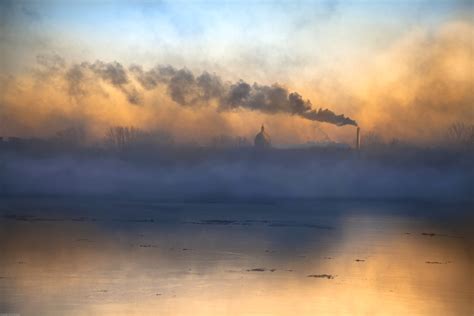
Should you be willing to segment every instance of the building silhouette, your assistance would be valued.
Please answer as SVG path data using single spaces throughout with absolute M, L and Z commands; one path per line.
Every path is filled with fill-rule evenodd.
M 265 131 L 263 124 L 262 123 L 261 130 L 255 137 L 254 144 L 256 148 L 266 148 L 271 147 L 271 141 L 270 137 Z

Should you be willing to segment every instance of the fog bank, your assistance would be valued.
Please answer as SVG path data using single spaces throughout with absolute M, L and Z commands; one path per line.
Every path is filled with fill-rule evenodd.
M 127 153 L 121 155 L 109 154 L 81 154 L 45 155 L 38 157 L 13 153 L 3 155 L 0 161 L 0 192 L 4 195 L 30 194 L 45 195 L 110 195 L 164 199 L 204 199 L 299 198 L 384 198 L 472 199 L 473 178 L 472 154 L 447 153 L 434 150 L 378 153 L 359 153 L 346 149 L 271 150 L 263 153 L 249 148 L 236 150 L 200 149 L 183 149 L 157 154 L 151 152 L 147 155 Z

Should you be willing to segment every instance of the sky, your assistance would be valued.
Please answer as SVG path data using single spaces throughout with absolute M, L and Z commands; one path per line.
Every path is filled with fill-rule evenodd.
M 388 141 L 395 138 L 413 142 L 432 142 L 441 139 L 448 126 L 455 122 L 474 123 L 473 70 L 474 10 L 472 1 L 73 1 L 0 1 L 0 48 L 0 133 L 4 136 L 47 136 L 70 126 L 85 126 L 91 138 L 100 138 L 109 126 L 130 125 L 149 130 L 166 130 L 179 140 L 203 142 L 211 137 L 222 134 L 253 138 L 263 122 L 275 142 L 283 144 L 317 141 L 327 134 L 333 141 L 350 142 L 354 134 L 354 125 L 341 126 L 312 119 L 278 101 L 261 107 L 255 102 L 241 102 L 231 106 L 227 97 L 202 97 L 201 85 L 184 85 L 180 91 L 187 95 L 181 102 L 173 93 L 174 79 L 149 87 L 130 67 L 137 66 L 145 72 L 169 65 L 176 71 L 184 69 L 197 79 L 204 71 L 223 84 L 219 93 L 226 95 L 241 81 L 252 87 L 250 94 L 272 93 L 274 87 L 282 87 L 287 95 L 296 91 L 303 101 L 311 101 L 311 109 L 328 109 L 358 122 L 363 133 L 376 133 Z M 108 70 L 119 65 L 124 72 L 123 82 L 107 76 Z M 192 99 L 191 88 L 198 97 Z

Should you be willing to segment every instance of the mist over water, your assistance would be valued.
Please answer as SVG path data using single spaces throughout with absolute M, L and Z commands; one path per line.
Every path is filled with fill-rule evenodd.
M 381 153 L 359 152 L 348 149 L 327 148 L 291 149 L 272 149 L 261 151 L 251 148 L 219 149 L 218 148 L 189 148 L 162 149 L 158 151 L 131 151 L 120 154 L 111 152 L 95 153 L 73 153 L 33 155 L 14 153 L 6 153 L 2 156 L 0 174 L 0 192 L 4 195 L 31 194 L 54 195 L 112 195 L 136 197 L 151 197 L 161 199 L 197 199 L 306 198 L 404 198 L 471 200 L 473 179 L 472 153 L 429 149 L 402 150 L 392 149 Z

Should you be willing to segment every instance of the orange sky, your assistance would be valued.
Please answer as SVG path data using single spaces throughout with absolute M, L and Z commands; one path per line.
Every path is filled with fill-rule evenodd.
M 213 102 L 185 108 L 172 100 L 164 85 L 146 91 L 128 71 L 129 82 L 119 87 L 90 73 L 80 80 L 80 93 L 71 94 L 67 74 L 72 67 L 82 62 L 117 61 L 127 69 L 132 64 L 143 65 L 145 70 L 156 64 L 170 64 L 178 68 L 184 67 L 199 75 L 203 70 L 215 74 L 225 81 L 243 80 L 264 85 L 279 84 L 311 101 L 314 108 L 327 108 L 355 119 L 360 125 L 363 133 L 375 132 L 387 140 L 397 138 L 408 141 L 427 142 L 441 139 L 447 127 L 454 122 L 473 123 L 473 53 L 474 23 L 468 18 L 453 13 L 442 19 L 432 12 L 430 18 L 409 26 L 395 23 L 377 10 L 374 4 L 372 20 L 365 22 L 360 19 L 361 7 L 349 8 L 344 7 L 328 12 L 324 11 L 325 19 L 314 22 L 298 7 L 290 7 L 291 29 L 286 31 L 284 22 L 276 23 L 273 32 L 268 20 L 285 14 L 279 8 L 255 13 L 260 19 L 253 30 L 231 30 L 236 21 L 227 22 L 218 15 L 209 17 L 209 25 L 185 18 L 197 8 L 190 7 L 180 13 L 183 20 L 172 28 L 161 20 L 156 22 L 165 33 L 152 40 L 150 35 L 132 14 L 124 19 L 122 27 L 134 27 L 143 31 L 143 40 L 151 40 L 146 49 L 139 46 L 141 32 L 134 37 L 125 32 L 116 45 L 104 50 L 94 46 L 110 25 L 105 14 L 97 35 L 85 41 L 83 33 L 89 28 L 75 21 L 84 13 L 79 10 L 74 19 L 63 22 L 71 11 L 59 15 L 60 8 L 35 8 L 39 16 L 24 24 L 8 19 L 1 27 L 3 37 L 11 41 L 11 47 L 2 46 L 2 53 L 9 58 L 1 65 L 0 132 L 3 136 L 51 136 L 58 130 L 74 126 L 85 126 L 91 139 L 99 139 L 110 125 L 131 125 L 150 130 L 167 130 L 178 140 L 204 142 L 219 134 L 253 137 L 263 122 L 276 144 L 290 144 L 324 139 L 325 132 L 335 141 L 353 142 L 354 126 L 339 127 L 283 113 L 268 114 L 247 110 L 220 111 Z M 22 46 L 12 39 L 14 34 L 34 37 L 45 42 Z M 135 91 L 143 100 L 141 105 L 130 104 L 126 98 L 127 91 Z M 407 22 L 414 20 L 407 8 L 397 10 Z M 236 38 L 228 38 L 211 27 L 217 24 Z M 169 17 L 173 9 L 184 8 L 163 8 L 162 17 Z M 150 55 L 153 45 L 159 45 L 155 55 Z M 41 26 L 37 34 L 31 27 L 36 24 Z M 67 27 L 61 31 L 56 30 L 62 22 Z M 181 30 L 184 26 L 192 22 L 193 28 Z M 215 12 L 225 14 L 224 8 L 218 8 Z M 104 10 L 91 4 L 89 9 Z M 298 29 L 293 25 L 298 22 L 304 23 Z M 381 31 L 368 27 L 380 25 Z M 13 56 L 12 49 L 16 46 L 17 56 Z M 216 35 L 214 43 L 208 38 Z

